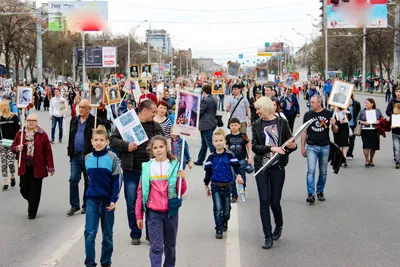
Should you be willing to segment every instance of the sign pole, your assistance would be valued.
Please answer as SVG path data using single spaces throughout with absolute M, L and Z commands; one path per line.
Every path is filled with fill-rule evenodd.
M 25 110 L 26 112 L 25 107 L 23 110 L 22 108 L 22 112 L 21 129 L 21 134 L 20 145 L 23 145 L 24 128 L 25 120 Z M 20 151 L 19 154 L 18 164 L 18 168 L 20 168 L 21 163 L 22 151 Z
M 183 138 L 182 138 L 183 140 L 181 153 L 180 166 L 180 170 L 183 170 L 184 155 L 186 140 Z M 179 181 L 178 196 L 179 200 L 181 197 L 182 183 L 182 179 L 183 178 L 179 177 Z
M 97 121 L 98 107 L 97 108 L 96 106 L 95 111 L 96 109 L 95 114 L 94 129 L 98 128 L 97 127 Z

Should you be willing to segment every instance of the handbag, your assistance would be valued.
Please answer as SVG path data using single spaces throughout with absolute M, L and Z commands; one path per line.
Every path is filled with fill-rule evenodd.
M 361 124 L 359 123 L 358 122 L 353 132 L 354 136 L 361 136 L 362 132 Z
M 1 143 L 0 145 L 3 147 L 10 148 L 13 142 L 13 140 L 11 139 L 4 139 L 3 136 L 2 132 L 2 128 L 0 125 L 0 131 Z M 1 118 L 0 121 L 1 123 Z
M 244 97 L 242 96 L 237 103 L 234 108 L 228 120 L 228 123 L 227 128 L 230 129 L 229 124 L 231 119 L 239 104 L 242 100 Z

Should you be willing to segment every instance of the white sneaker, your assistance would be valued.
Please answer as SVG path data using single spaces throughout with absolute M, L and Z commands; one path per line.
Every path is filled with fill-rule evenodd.
M 353 160 L 353 157 L 349 156 L 345 158 L 348 160 Z

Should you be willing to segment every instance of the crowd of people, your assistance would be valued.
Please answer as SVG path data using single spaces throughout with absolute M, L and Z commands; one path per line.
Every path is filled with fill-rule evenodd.
M 16 185 L 16 171 L 19 177 L 21 194 L 28 202 L 28 219 L 35 219 L 39 206 L 43 179 L 55 173 L 52 148 L 57 136 L 59 142 L 63 144 L 63 129 L 66 119 L 70 117 L 67 147 L 70 164 L 69 193 L 70 207 L 66 214 L 72 216 L 78 212 L 86 215 L 85 233 L 86 267 L 96 266 L 95 241 L 100 219 L 103 236 L 101 266 L 110 266 L 113 249 L 113 234 L 114 212 L 122 186 L 124 191 L 131 244 L 140 246 L 144 228 L 146 240 L 151 243 L 150 252 L 151 266 L 175 266 L 179 208 L 187 188 L 185 167 L 204 166 L 204 180 L 206 195 L 212 197 L 216 239 L 222 239 L 228 228 L 231 204 L 238 201 L 237 183 L 246 189 L 246 174 L 259 171 L 276 153 L 281 155 L 268 169 L 263 170 L 256 176 L 262 228 L 265 241 L 262 247 L 269 250 L 280 237 L 283 230 L 283 214 L 280 202 L 285 179 L 285 169 L 289 163 L 290 154 L 299 149 L 307 161 L 306 181 L 307 185 L 307 203 L 314 204 L 315 200 L 324 201 L 329 159 L 331 158 L 336 174 L 340 167 L 348 167 L 349 161 L 353 160 L 356 135 L 361 136 L 366 168 L 375 167 L 374 157 L 376 151 L 380 149 L 380 135 L 384 135 L 387 130 L 384 114 L 377 108 L 373 98 L 368 98 L 363 109 L 353 93 L 347 109 L 328 107 L 326 101 L 331 91 L 331 81 L 320 82 L 311 78 L 300 90 L 288 88 L 278 81 L 261 85 L 250 79 L 237 79 L 227 80 L 223 94 L 214 95 L 208 79 L 204 81 L 171 81 L 164 83 L 165 91 L 159 99 L 153 91 L 157 83 L 140 82 L 141 96 L 137 99 L 121 90 L 123 97 L 120 104 L 109 107 L 105 101 L 93 109 L 82 88 L 70 85 L 55 87 L 36 85 L 31 109 L 41 110 L 41 102 L 52 120 L 51 137 L 41 128 L 36 114 L 27 112 L 25 127 L 21 129 L 21 111 L 15 107 L 15 90 L 11 92 L 0 91 L 0 136 L 2 140 L 0 152 L 4 182 L 3 192 Z M 201 92 L 201 99 L 197 123 L 201 138 L 201 147 L 196 159 L 192 158 L 189 145 L 182 137 L 174 133 L 175 111 L 181 107 L 176 101 L 176 88 L 184 91 Z M 122 133 L 113 124 L 113 120 L 132 109 L 136 110 L 140 122 L 149 140 L 141 145 L 124 140 Z M 307 130 L 302 133 L 300 142 L 286 142 L 293 136 L 295 120 L 303 114 L 302 123 L 311 122 Z M 394 96 L 388 102 L 386 116 L 400 113 L 400 87 L 396 87 Z M 395 127 L 392 132 L 395 169 L 400 168 L 400 132 Z M 217 117 L 219 111 L 229 112 L 228 126 L 229 132 L 220 127 Z M 376 122 L 367 121 L 366 113 L 375 110 Z M 83 173 L 84 191 L 80 200 L 79 183 Z M 298 99 L 302 94 L 307 104 L 302 108 Z M 316 188 L 314 183 L 318 165 L 319 174 Z M 271 223 L 270 208 L 275 222 L 274 230 Z M 183 114 L 195 114 L 191 106 L 189 113 L 184 110 Z M 331 143 L 330 134 L 331 129 L 335 138 Z M 19 163 L 17 168 L 14 161 L 16 156 Z M 251 137 L 247 132 L 251 126 Z M 357 134 L 357 127 L 362 130 Z

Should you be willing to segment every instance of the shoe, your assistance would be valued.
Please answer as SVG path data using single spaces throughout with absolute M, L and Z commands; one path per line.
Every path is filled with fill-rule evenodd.
M 204 164 L 197 161 L 196 161 L 192 163 L 195 163 L 193 164 L 197 166 L 201 166 Z
M 344 168 L 347 168 L 348 166 L 347 162 L 344 162 L 343 165 Z
M 400 168 L 400 163 L 396 163 L 395 168 L 398 169 Z
M 232 203 L 236 203 L 237 201 L 237 197 L 232 197 L 231 202 Z
M 223 239 L 223 232 L 221 230 L 217 230 L 216 233 L 216 239 Z
M 319 193 L 317 193 L 317 197 L 319 201 L 325 201 L 326 200 L 323 193 L 321 192 Z
M 35 219 L 37 217 L 34 215 L 28 215 L 28 219 L 31 220 Z
M 376 166 L 372 163 L 370 163 L 369 165 L 370 167 L 374 167 Z
M 59 140 L 59 143 L 62 143 L 62 140 Z
M 111 267 L 111 264 L 102 264 L 101 267 Z
M 309 204 L 314 204 L 315 200 L 315 197 L 311 194 L 309 194 L 306 200 L 306 202 L 311 203 Z
M 53 144 L 54 144 L 54 140 L 50 140 L 50 143 Z
M 7 191 L 9 187 L 8 185 L 4 185 L 2 191 Z
M 273 233 L 273 239 L 274 241 L 278 240 L 281 236 L 283 227 L 282 226 L 280 227 L 276 227 Z
M 67 212 L 67 216 L 73 216 L 76 212 L 80 210 L 80 208 L 72 208 Z
M 368 164 L 367 162 L 365 165 L 366 168 L 369 168 L 370 166 L 369 162 Z
M 86 214 L 86 207 L 82 207 L 81 212 L 81 214 Z
M 15 187 L 16 183 L 16 182 L 15 178 L 11 178 L 11 187 Z
M 223 225 L 223 232 L 226 232 L 228 229 L 228 222 L 224 222 Z
M 347 156 L 346 159 L 349 160 L 353 160 L 354 159 L 353 156 Z
M 132 238 L 131 240 L 131 244 L 134 245 L 140 245 L 141 243 L 140 238 Z
M 146 237 L 145 240 L 149 242 L 150 243 L 151 243 L 149 237 Z
M 261 247 L 264 249 L 270 249 L 273 245 L 273 239 L 270 237 L 269 237 L 265 239 L 265 242 L 263 246 Z

